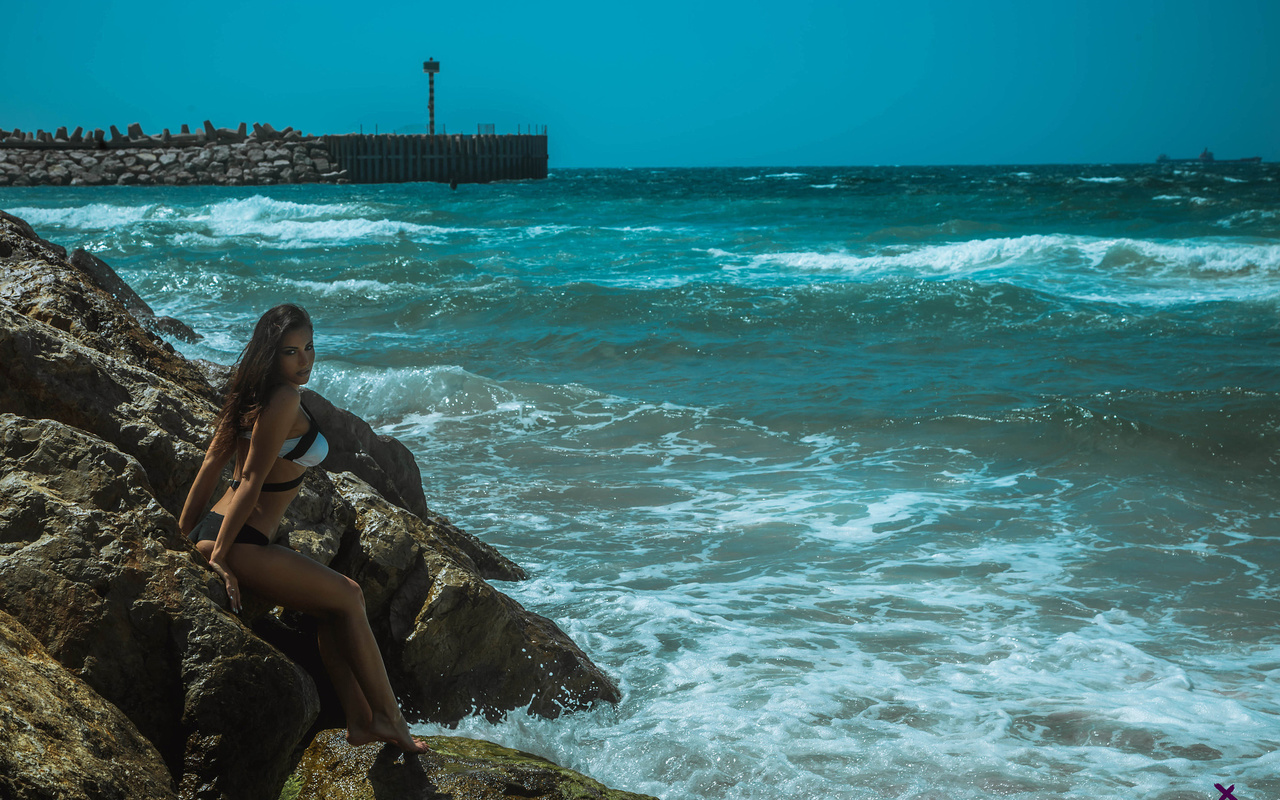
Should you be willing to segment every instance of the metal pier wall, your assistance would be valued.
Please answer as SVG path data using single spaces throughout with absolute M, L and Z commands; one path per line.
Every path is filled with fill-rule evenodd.
M 346 170 L 351 183 L 389 183 L 423 181 L 450 183 L 480 183 L 498 180 L 540 179 L 547 178 L 548 152 L 546 135 L 374 135 L 350 134 L 324 136 L 331 158 L 337 169 Z

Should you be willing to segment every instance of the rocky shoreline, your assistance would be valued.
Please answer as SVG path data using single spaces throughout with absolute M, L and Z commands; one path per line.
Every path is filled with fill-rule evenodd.
M 56 136 L 43 131 L 34 134 L 0 130 L 0 186 L 191 185 L 267 185 L 297 183 L 348 183 L 347 171 L 335 167 L 324 136 L 305 136 L 289 127 L 279 132 L 269 125 L 254 124 L 252 132 L 243 122 L 238 129 L 215 128 L 207 120 L 202 130 L 171 135 L 167 129 L 160 136 L 147 136 L 135 123 L 124 136 L 113 125 L 109 139 L 99 130 L 86 137 L 80 128 L 73 135 L 60 128 Z
M 275 800 L 286 783 L 307 786 L 307 797 L 384 797 L 387 777 L 413 773 L 415 798 L 448 794 L 458 771 L 491 776 L 466 784 L 467 797 L 640 797 L 606 788 L 531 757 L 484 756 L 480 745 L 419 757 L 408 773 L 387 770 L 388 750 L 349 747 L 333 734 L 322 738 L 327 756 L 289 779 L 322 730 L 342 725 L 304 617 L 248 601 L 244 615 L 232 615 L 221 584 L 181 534 L 175 520 L 212 430 L 217 395 L 208 378 L 225 368 L 187 361 L 159 335 L 199 335 L 139 310 L 106 265 L 43 240 L 24 221 L 0 211 L 0 796 L 22 800 L 62 797 Z M 404 446 L 313 394 L 307 399 L 341 458 L 311 470 L 281 529 L 280 541 L 356 579 L 364 587 L 367 609 L 394 686 L 411 718 L 450 724 L 473 712 L 495 717 L 518 708 L 549 717 L 621 698 L 612 680 L 552 621 L 529 612 L 489 583 L 523 579 L 524 570 L 427 507 L 417 466 Z M 325 766 L 341 763 L 366 770 L 364 789 Z

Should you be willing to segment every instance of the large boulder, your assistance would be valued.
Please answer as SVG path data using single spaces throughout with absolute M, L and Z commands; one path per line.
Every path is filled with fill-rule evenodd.
M 63 248 L 39 237 L 25 221 L 0 210 L 0 257 L 4 260 L 0 274 L 0 301 L 22 314 L 68 333 L 81 343 L 104 354 L 146 370 L 210 401 L 214 400 L 214 394 L 197 369 L 157 335 L 147 331 L 112 293 L 98 284 L 92 274 L 72 263 Z
M 108 800 L 173 800 L 176 796 L 169 773 L 155 748 L 117 708 L 101 698 L 87 684 L 64 669 L 16 619 L 0 611 L 0 796 L 10 800 L 58 800 L 69 797 Z
M 348 411 L 337 407 L 315 391 L 305 390 L 302 403 L 315 415 L 326 436 L 346 446 L 331 448 L 324 467 L 331 472 L 352 472 L 376 488 L 385 499 L 424 517 L 428 511 L 419 468 L 407 447 L 393 437 L 377 435 L 365 421 Z
M 388 502 L 357 477 L 344 473 L 333 478 L 344 499 L 355 509 L 360 536 L 336 553 L 332 566 L 365 586 L 365 601 L 374 630 L 382 644 L 388 672 L 401 697 L 418 717 L 449 724 L 478 711 L 493 719 L 510 710 L 527 708 L 534 713 L 551 717 L 601 701 L 616 702 L 621 698 L 617 687 L 553 621 L 530 612 L 483 580 L 472 556 L 476 544 L 452 526 L 431 524 Z
M 153 333 L 169 335 L 187 342 L 195 342 L 204 338 L 182 322 L 167 316 L 157 316 L 151 307 L 125 283 L 111 267 L 93 254 L 77 248 L 68 258 L 69 263 L 93 279 L 97 286 L 113 295 L 136 320 Z
M 478 560 L 493 570 L 506 559 L 473 536 L 431 516 L 426 521 L 385 499 L 362 479 L 348 472 L 325 476 L 319 473 L 306 479 L 284 526 L 283 540 L 292 548 L 354 579 L 363 587 L 367 613 L 393 684 L 409 717 L 451 724 L 476 711 L 494 719 L 516 708 L 547 716 L 621 699 L 612 680 L 552 621 L 528 611 L 485 581 Z M 301 663 L 320 666 L 314 646 L 301 634 L 310 628 L 298 615 L 280 614 L 255 622 L 255 628 Z M 330 696 L 325 675 L 311 672 L 324 697 Z M 320 716 L 327 723 L 335 718 L 330 708 Z
M 274 799 L 290 769 L 294 747 L 319 710 L 315 690 L 307 674 L 224 610 L 226 598 L 219 580 L 198 565 L 177 530 L 176 520 L 150 495 L 147 478 L 135 458 L 79 429 L 46 419 L 36 420 L 0 414 L 0 609 L 18 619 L 55 659 L 124 713 L 159 752 L 185 797 Z
M 609 788 L 599 782 L 540 757 L 484 741 L 455 737 L 423 737 L 431 752 L 414 757 L 401 758 L 391 749 L 374 744 L 352 747 L 346 743 L 341 731 L 326 731 L 317 736 L 300 763 L 285 793 L 302 800 L 375 800 L 380 797 L 401 800 L 442 800 L 446 798 L 466 798 L 470 800 L 513 800 L 519 798 L 538 800 L 658 800 L 652 797 Z
M 213 402 L 179 382 L 170 381 L 140 365 L 95 348 L 44 323 L 29 318 L 6 306 L 0 295 L 0 411 L 28 417 L 55 419 L 96 435 L 136 459 L 145 471 L 148 487 L 170 513 L 178 514 L 202 461 L 216 411 Z

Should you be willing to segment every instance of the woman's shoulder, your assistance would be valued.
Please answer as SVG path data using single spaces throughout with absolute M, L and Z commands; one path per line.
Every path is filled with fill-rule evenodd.
M 301 401 L 300 392 L 295 388 L 286 384 L 272 389 L 262 410 L 259 419 L 291 425 L 295 417 Z
M 293 386 L 288 384 L 281 384 L 272 389 L 267 399 L 267 407 L 283 407 L 296 410 L 300 405 L 301 401 L 301 394 L 300 390 Z

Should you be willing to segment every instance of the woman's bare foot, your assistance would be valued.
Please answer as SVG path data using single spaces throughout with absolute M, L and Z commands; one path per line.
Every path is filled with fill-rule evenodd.
M 396 746 L 406 753 L 417 754 L 429 752 L 427 746 L 414 739 L 403 716 L 397 713 L 394 720 L 382 714 L 374 714 L 373 719 L 363 724 L 348 725 L 347 741 L 350 745 L 357 746 L 376 741 L 388 743 Z

